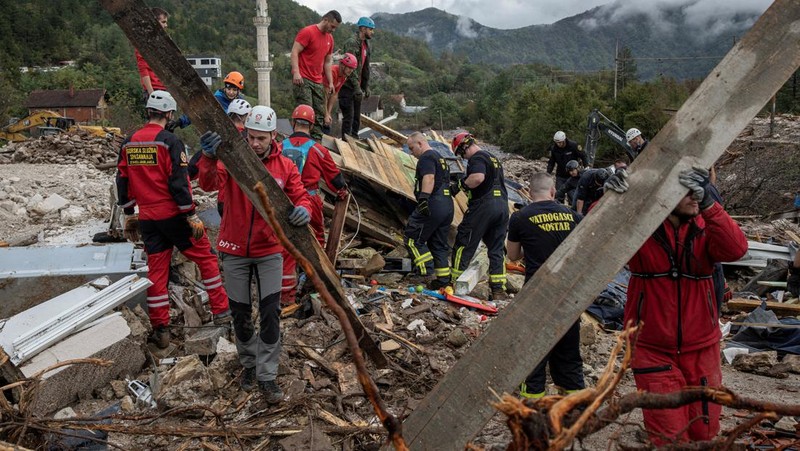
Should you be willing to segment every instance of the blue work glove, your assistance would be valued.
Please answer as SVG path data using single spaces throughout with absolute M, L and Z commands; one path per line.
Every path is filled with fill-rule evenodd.
M 288 221 L 291 225 L 296 226 L 304 226 L 310 222 L 310 215 L 309 211 L 305 208 L 301 206 L 296 206 L 291 212 L 288 217 Z
M 700 209 L 704 210 L 714 204 L 714 200 L 709 191 L 706 187 L 709 183 L 709 170 L 696 166 L 691 169 L 682 171 L 679 175 L 679 180 L 682 185 L 692 191 L 692 196 L 699 204 Z
M 178 121 L 178 126 L 182 129 L 187 127 L 191 125 L 191 121 L 187 115 L 183 114 L 178 118 L 177 123 Z
M 216 152 L 222 140 L 218 133 L 210 131 L 206 131 L 201 137 L 200 142 L 203 154 L 210 158 L 216 159 L 217 157 Z
M 629 187 L 627 180 L 628 176 L 627 170 L 623 168 L 620 168 L 616 170 L 615 174 L 608 178 L 604 185 L 605 191 L 612 190 L 621 194 L 627 191 Z

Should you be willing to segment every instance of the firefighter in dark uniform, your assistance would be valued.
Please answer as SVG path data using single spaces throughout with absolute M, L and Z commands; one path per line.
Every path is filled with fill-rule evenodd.
M 501 163 L 496 157 L 480 148 L 471 134 L 464 132 L 455 136 L 451 145 L 455 154 L 468 160 L 466 177 L 458 182 L 459 188 L 465 191 L 469 200 L 468 209 L 458 229 L 453 250 L 451 277 L 454 282 L 469 265 L 480 242 L 486 244 L 489 261 L 489 282 L 492 300 L 508 299 L 505 291 L 506 279 L 504 242 L 509 218 L 508 197 Z
M 125 237 L 132 241 L 137 241 L 140 230 L 148 260 L 148 277 L 153 284 L 147 291 L 147 305 L 155 343 L 161 349 L 169 347 L 169 304 L 168 281 L 172 253 L 174 246 L 186 257 L 198 265 L 208 295 L 214 322 L 220 324 L 230 323 L 229 299 L 223 286 L 216 257 L 211 252 L 211 246 L 203 224 L 195 212 L 187 167 L 188 163 L 184 145 L 178 137 L 163 128 L 175 114 L 177 104 L 168 92 L 156 90 L 150 94 L 146 106 L 149 122 L 123 142 L 119 158 L 116 181 L 119 203 L 126 215 L 124 231 Z M 138 215 L 133 214 L 135 204 L 139 209 Z
M 549 175 L 539 172 L 532 175 L 530 183 L 531 203 L 512 215 L 509 223 L 507 247 L 509 260 L 525 259 L 525 281 L 527 282 L 574 229 L 580 221 L 582 216 L 554 199 L 556 191 L 553 180 Z M 540 398 L 545 395 L 546 369 L 548 363 L 553 382 L 568 393 L 585 388 L 583 374 L 583 365 L 580 353 L 580 321 L 576 321 L 560 340 L 553 349 L 535 368 L 521 385 L 520 396 L 527 398 Z
M 408 220 L 404 233 L 404 242 L 413 260 L 415 272 L 423 277 L 431 274 L 431 267 L 434 278 L 428 284 L 429 288 L 436 290 L 447 286 L 450 282 L 451 271 L 448 258 L 449 251 L 448 232 L 453 219 L 454 209 L 449 187 L 450 180 L 449 167 L 446 161 L 436 150 L 432 149 L 424 135 L 418 131 L 409 136 L 407 143 L 412 154 L 418 159 L 416 170 L 415 196 L 417 200 L 417 207 Z

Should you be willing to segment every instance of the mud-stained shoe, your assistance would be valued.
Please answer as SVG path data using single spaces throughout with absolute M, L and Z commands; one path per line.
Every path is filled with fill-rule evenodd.
M 244 368 L 241 374 L 240 379 L 240 384 L 241 388 L 245 391 L 251 391 L 255 388 L 256 384 L 256 372 L 254 367 L 250 368 Z
M 231 324 L 233 320 L 230 308 L 225 311 L 218 314 L 213 314 L 212 317 L 213 324 L 220 326 L 227 326 Z
M 283 397 L 284 395 L 281 389 L 275 381 L 271 380 L 272 381 L 259 381 L 258 384 L 260 390 L 264 396 L 268 404 L 277 404 L 283 401 Z
M 165 349 L 169 347 L 170 343 L 170 332 L 167 326 L 159 326 L 154 329 L 152 334 L 149 340 L 153 343 L 160 349 Z

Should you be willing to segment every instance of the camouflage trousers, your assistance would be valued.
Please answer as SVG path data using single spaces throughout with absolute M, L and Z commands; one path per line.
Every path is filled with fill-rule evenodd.
M 323 84 L 315 83 L 307 79 L 303 79 L 303 86 L 293 85 L 293 93 L 296 105 L 304 104 L 312 106 L 315 114 L 315 120 L 311 132 L 311 136 L 319 142 L 322 137 L 322 127 L 324 123 L 326 96 Z

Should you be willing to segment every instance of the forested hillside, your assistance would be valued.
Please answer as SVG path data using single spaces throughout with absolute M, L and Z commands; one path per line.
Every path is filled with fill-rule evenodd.
M 561 67 L 571 58 L 590 66 L 590 61 L 606 59 L 588 50 L 593 45 L 603 49 L 609 43 L 597 34 L 583 34 L 598 42 L 578 45 L 569 36 L 579 31 L 551 32 L 580 20 L 573 17 L 545 27 L 530 27 L 508 31 L 519 38 L 500 37 L 497 30 L 471 24 L 481 39 L 452 38 L 452 49 L 431 50 L 425 42 L 438 42 L 442 36 L 418 30 L 402 37 L 386 29 L 392 27 L 386 15 L 375 15 L 378 28 L 373 41 L 373 61 L 385 64 L 373 69 L 371 92 L 382 97 L 387 116 L 400 109 L 394 97 L 403 93 L 408 104 L 428 107 L 422 113 L 401 115 L 391 126 L 399 129 L 464 128 L 476 133 L 482 140 L 502 145 L 503 149 L 532 157 L 543 156 L 555 130 L 564 130 L 571 139 L 584 143 L 587 114 L 595 107 L 624 128 L 635 126 L 651 137 L 667 122 L 669 110 L 678 108 L 699 83 L 699 78 L 680 81 L 663 75 L 644 82 L 640 81 L 642 62 L 629 61 L 618 76 L 616 97 L 613 71 L 567 72 L 543 63 L 513 64 L 502 60 L 505 51 L 522 54 L 531 36 L 522 37 L 526 29 L 552 31 L 536 45 L 556 59 L 550 62 Z M 0 123 L 27 114 L 21 104 L 33 89 L 107 88 L 111 110 L 111 122 L 127 131 L 141 123 L 141 92 L 131 45 L 105 11 L 94 1 L 66 0 L 55 2 L 29 0 L 19 3 L 4 1 L 0 13 Z M 255 55 L 254 0 L 158 0 L 151 5 L 165 7 L 171 14 L 168 32 L 185 54 L 210 53 L 223 58 L 223 71 L 240 70 L 246 77 L 245 96 L 257 97 L 256 75 L 253 66 Z M 319 21 L 319 14 L 290 0 L 271 0 L 268 7 L 271 20 L 269 35 L 274 68 L 272 74 L 272 105 L 281 117 L 286 117 L 294 106 L 291 96 L 289 51 L 295 34 L 301 27 Z M 435 21 L 434 30 L 452 28 L 453 16 L 433 9 L 422 15 L 404 14 L 405 28 L 415 21 L 420 28 L 424 25 L 423 15 Z M 778 111 L 797 112 L 799 103 L 795 76 L 778 94 Z M 601 162 L 614 158 L 623 152 L 602 139 L 598 156 Z M 67 60 L 76 62 L 75 66 L 54 71 L 40 70 L 20 71 L 21 66 L 52 66 Z M 338 46 L 355 30 L 352 24 L 343 24 L 334 35 Z M 197 133 L 191 128 L 180 132 L 189 144 L 197 144 Z M 483 60 L 456 49 L 474 46 Z M 636 48 L 624 48 L 624 53 L 636 56 Z

